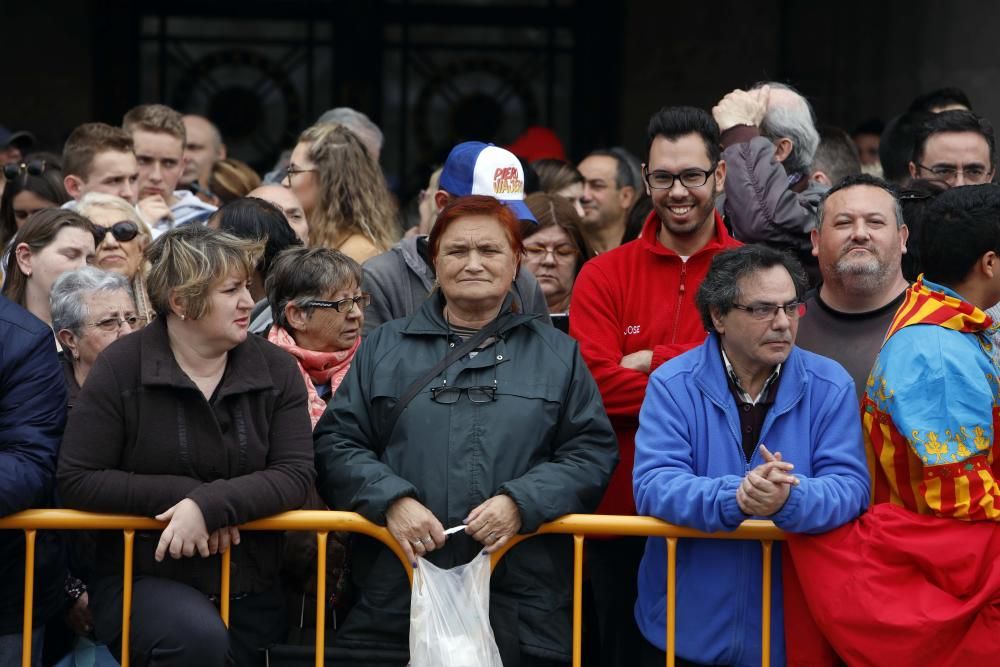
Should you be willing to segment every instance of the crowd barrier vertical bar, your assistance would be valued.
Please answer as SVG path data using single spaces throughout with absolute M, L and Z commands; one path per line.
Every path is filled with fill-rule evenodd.
M 666 667 L 674 667 L 675 663 L 676 637 L 675 633 L 676 619 L 676 572 L 677 538 L 665 538 L 667 543 L 667 597 L 666 648 Z
M 220 603 L 220 613 L 223 622 L 228 629 L 230 617 L 230 589 L 231 583 L 230 579 L 231 569 L 231 554 L 232 546 L 221 554 Z
M 30 667 L 31 663 L 32 636 L 33 630 L 33 596 L 36 530 L 30 529 L 25 531 L 25 569 L 23 603 L 23 612 L 22 667 Z
M 315 657 L 315 667 L 324 667 L 325 659 L 325 626 L 326 574 L 327 541 L 328 531 L 318 531 L 317 536 L 317 545 L 316 620 L 315 630 L 316 634 Z
M 124 546 L 122 609 L 121 658 L 121 667 L 129 667 L 130 657 L 130 621 L 132 601 L 133 577 L 133 556 L 134 530 L 130 529 L 123 530 Z
M 763 552 L 763 570 L 762 609 L 762 667 L 769 667 L 770 663 L 771 608 L 772 550 L 773 543 L 769 540 L 762 540 L 761 544 Z
M 573 667 L 581 667 L 582 659 L 582 593 L 584 536 L 580 534 L 574 534 L 574 567 L 573 590 Z

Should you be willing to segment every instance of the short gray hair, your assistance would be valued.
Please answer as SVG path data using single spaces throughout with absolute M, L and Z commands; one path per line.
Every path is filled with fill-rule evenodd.
M 291 303 L 308 310 L 312 301 L 326 299 L 328 294 L 347 287 L 352 283 L 360 287 L 362 280 L 362 270 L 358 263 L 343 253 L 324 247 L 310 248 L 292 247 L 281 252 L 273 262 L 265 283 L 265 287 L 274 323 L 288 331 L 289 325 L 285 312 L 286 306 Z
M 825 215 L 827 202 L 831 196 L 839 192 L 850 188 L 863 186 L 877 188 L 886 192 L 893 199 L 893 207 L 897 228 L 901 227 L 905 222 L 900 200 L 898 195 L 894 188 L 885 180 L 869 174 L 861 173 L 846 178 L 837 183 L 823 194 L 817 208 L 817 229 L 821 234 Z
M 83 324 L 90 316 L 85 300 L 86 296 L 95 293 L 108 293 L 122 291 L 131 296 L 129 281 L 121 274 L 87 266 L 76 270 L 64 273 L 55 281 L 50 293 L 50 306 L 53 330 L 57 332 L 66 329 L 77 335 L 81 334 Z
M 762 82 L 753 86 L 755 90 L 767 85 L 772 89 L 786 90 L 794 94 L 800 103 L 789 105 L 781 105 L 769 104 L 760 126 L 761 134 L 772 141 L 782 138 L 790 138 L 793 147 L 790 154 L 782 164 L 788 173 L 807 175 L 814 158 L 820 139 L 816 126 L 813 109 L 804 96 L 791 86 L 778 82 Z
M 381 151 L 384 141 L 384 135 L 380 129 L 366 114 L 349 107 L 337 107 L 324 112 L 315 123 L 318 124 L 341 124 L 361 139 L 363 144 L 367 147 L 374 147 L 376 153 Z M 376 158 L 374 153 L 371 158 Z
M 590 152 L 586 157 L 611 157 L 617 161 L 616 184 L 617 188 L 629 186 L 636 190 L 637 195 L 643 192 L 644 188 L 640 162 L 633 154 L 623 147 L 619 146 L 597 149 Z

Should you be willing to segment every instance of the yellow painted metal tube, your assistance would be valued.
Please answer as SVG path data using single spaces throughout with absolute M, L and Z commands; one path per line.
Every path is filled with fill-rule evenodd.
M 230 612 L 231 563 L 231 551 L 234 546 L 230 545 L 230 548 L 221 554 L 220 598 L 220 612 L 221 618 L 226 627 L 229 628 Z
M 674 667 L 676 647 L 676 575 L 677 537 L 666 537 L 667 547 L 667 590 L 666 613 L 666 667 Z
M 25 571 L 23 601 L 23 626 L 22 649 L 22 667 L 31 667 L 31 658 L 33 623 L 33 607 L 35 548 L 37 534 L 35 530 L 29 529 L 25 531 Z
M 129 667 L 130 657 L 130 622 L 133 588 L 133 563 L 134 529 L 125 529 L 123 534 L 124 542 L 123 586 L 122 599 L 122 622 L 121 645 L 121 667 Z
M 761 540 L 763 555 L 763 570 L 762 577 L 763 581 L 762 598 L 762 667 L 769 667 L 770 663 L 771 615 L 772 552 L 773 543 L 769 540 Z
M 573 667 L 581 667 L 582 661 L 582 593 L 583 571 L 584 535 L 573 535 L 574 545 L 574 554 L 573 595 L 572 657 Z
M 328 532 L 320 531 L 316 533 L 317 543 L 316 621 L 315 630 L 316 637 L 315 644 L 315 667 L 324 667 L 325 661 L 325 618 L 326 608 L 325 604 L 326 596 L 326 569 Z

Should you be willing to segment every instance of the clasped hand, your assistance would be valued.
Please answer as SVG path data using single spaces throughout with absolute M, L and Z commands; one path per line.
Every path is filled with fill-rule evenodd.
M 162 532 L 155 553 L 155 560 L 160 563 L 168 553 L 174 559 L 193 556 L 197 552 L 202 558 L 225 552 L 231 545 L 235 546 L 240 543 L 239 529 L 235 527 L 222 527 L 208 534 L 202 512 L 193 500 L 185 498 L 161 514 L 156 516 L 156 520 L 169 522 Z
M 742 513 L 751 516 L 768 517 L 778 512 L 787 500 L 792 486 L 799 485 L 799 479 L 790 474 L 794 467 L 792 463 L 783 461 L 779 451 L 772 455 L 764 445 L 760 445 L 760 451 L 765 462 L 752 470 L 743 478 L 736 492 L 737 501 Z

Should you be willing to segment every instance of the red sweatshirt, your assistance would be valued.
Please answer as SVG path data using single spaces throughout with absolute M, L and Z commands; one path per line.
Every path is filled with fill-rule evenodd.
M 635 511 L 632 488 L 632 472 L 634 460 L 634 437 L 649 375 L 619 366 L 624 355 L 643 350 L 653 350 L 651 372 L 664 362 L 702 343 L 707 336 L 695 303 L 695 295 L 716 252 L 742 245 L 729 236 L 717 211 L 715 215 L 716 236 L 685 262 L 673 251 L 663 246 L 656 238 L 661 224 L 655 210 L 647 218 L 639 238 L 593 259 L 585 264 L 574 285 L 570 311 L 570 335 L 579 342 L 582 355 L 596 381 L 619 442 L 620 459 L 597 513 L 632 515 Z

